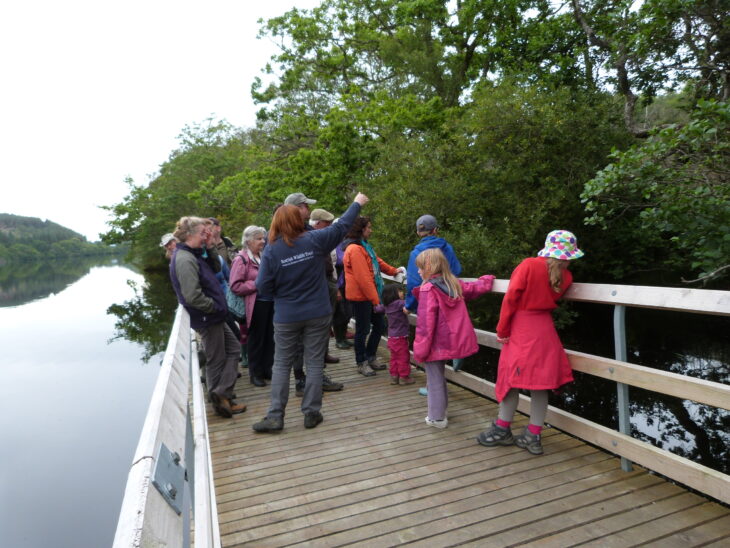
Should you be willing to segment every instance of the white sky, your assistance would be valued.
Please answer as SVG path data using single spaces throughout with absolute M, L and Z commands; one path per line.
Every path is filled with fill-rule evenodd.
M 200 122 L 213 115 L 241 127 L 254 126 L 256 108 L 250 97 L 250 85 L 276 49 L 270 39 L 257 40 L 258 19 L 279 16 L 292 7 L 312 8 L 319 0 L 175 0 L 127 0 L 123 2 L 91 0 L 27 0 L 23 2 L 3 2 L 0 11 L 0 212 L 46 218 L 80 232 L 93 242 L 106 228 L 107 214 L 96 206 L 117 203 L 128 193 L 123 179 L 130 175 L 138 184 L 145 183 L 178 144 L 176 139 L 184 125 Z

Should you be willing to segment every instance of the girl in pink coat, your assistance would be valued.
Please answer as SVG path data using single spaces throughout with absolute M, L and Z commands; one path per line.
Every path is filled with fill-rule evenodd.
M 486 275 L 473 282 L 462 282 L 452 274 L 447 261 L 441 250 L 436 247 L 422 251 L 416 258 L 416 265 L 423 280 L 422 285 L 414 289 L 413 294 L 419 302 L 416 332 L 413 349 L 415 359 L 423 363 L 427 378 L 428 415 L 425 419 L 426 424 L 438 428 L 445 428 L 449 425 L 446 413 L 448 397 L 444 373 L 446 360 L 466 357 L 479 351 L 475 332 L 466 308 L 465 301 L 475 298 L 491 290 L 495 276 Z

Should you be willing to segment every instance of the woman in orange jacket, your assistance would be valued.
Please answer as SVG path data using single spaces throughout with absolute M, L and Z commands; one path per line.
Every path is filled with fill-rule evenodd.
M 358 372 L 365 376 L 375 375 L 375 371 L 385 369 L 386 366 L 378 363 L 376 353 L 384 327 L 384 309 L 382 302 L 383 281 L 380 272 L 393 276 L 404 269 L 393 267 L 378 257 L 368 240 L 372 232 L 372 225 L 369 218 L 360 216 L 354 223 L 346 238 L 341 245 L 345 251 L 343 260 L 345 279 L 345 298 L 351 302 L 356 325 L 355 340 L 355 349 Z

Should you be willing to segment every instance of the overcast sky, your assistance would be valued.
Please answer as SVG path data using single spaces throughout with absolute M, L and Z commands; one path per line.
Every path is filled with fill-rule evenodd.
M 110 1 L 88 0 L 30 0 L 23 2 L 2 2 L 0 17 L 0 212 L 46 218 L 77 231 L 94 241 L 106 228 L 107 214 L 96 206 L 117 203 L 127 194 L 126 176 L 144 184 L 177 145 L 176 139 L 184 125 L 200 122 L 212 115 L 242 127 L 254 126 L 256 109 L 250 97 L 250 84 L 277 49 L 269 39 L 257 40 L 258 19 L 280 15 L 292 7 L 312 8 L 319 0 L 174 0 L 140 0 Z

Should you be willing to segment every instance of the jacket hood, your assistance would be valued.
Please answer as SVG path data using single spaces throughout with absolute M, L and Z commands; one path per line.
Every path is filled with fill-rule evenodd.
M 440 237 L 434 236 L 425 236 L 417 243 L 414 249 L 419 253 L 427 249 L 433 248 L 437 248 L 441 249 L 444 254 L 448 257 L 446 250 L 448 243 L 445 239 Z
M 342 251 L 343 250 L 344 252 L 348 246 L 353 244 L 362 246 L 362 244 L 360 240 L 349 238 L 346 239 L 345 238 L 341 244 Z

